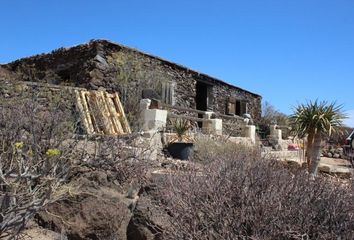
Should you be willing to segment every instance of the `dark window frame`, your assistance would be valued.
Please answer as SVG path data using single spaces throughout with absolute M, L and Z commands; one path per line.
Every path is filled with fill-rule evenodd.
M 248 113 L 248 101 L 233 97 L 229 97 L 227 101 L 226 108 L 226 114 L 229 115 L 234 115 L 241 116 L 244 114 Z

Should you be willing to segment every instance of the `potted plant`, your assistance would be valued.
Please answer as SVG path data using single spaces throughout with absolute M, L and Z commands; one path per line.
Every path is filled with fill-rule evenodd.
M 173 128 L 174 131 L 176 135 L 169 143 L 167 147 L 167 149 L 170 155 L 174 158 L 180 159 L 183 160 L 188 160 L 188 158 L 192 155 L 193 151 L 193 144 L 192 140 L 190 136 L 188 136 L 188 132 L 191 128 L 191 125 L 189 121 L 185 119 L 176 119 L 173 121 L 171 121 Z

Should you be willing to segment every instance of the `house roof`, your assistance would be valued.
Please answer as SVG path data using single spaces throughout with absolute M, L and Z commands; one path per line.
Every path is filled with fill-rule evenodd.
M 212 81 L 221 83 L 233 88 L 246 92 L 258 97 L 262 97 L 259 94 L 252 92 L 229 83 L 209 75 L 189 68 L 181 64 L 176 63 L 165 59 L 155 55 L 144 52 L 135 48 L 134 48 L 108 40 L 100 39 L 96 40 L 89 41 L 91 42 L 95 42 L 106 43 L 118 46 L 136 52 L 154 59 L 160 60 L 161 61 L 172 66 L 177 67 L 184 70 L 208 79 Z
M 153 55 L 131 47 L 108 40 L 102 39 L 94 39 L 96 40 L 92 40 L 87 43 L 77 45 L 69 47 L 61 48 L 57 49 L 64 50 L 69 50 L 73 48 L 85 45 L 92 45 L 97 44 L 110 45 L 114 47 L 118 47 L 130 50 L 148 57 L 159 60 L 160 61 L 171 66 L 197 75 L 202 78 L 204 78 L 208 81 L 212 83 L 220 83 L 228 86 L 232 88 L 240 90 L 251 94 L 257 97 L 261 97 L 261 96 L 257 94 L 231 84 L 219 79 L 203 73 L 197 71 L 189 68 L 183 65 L 175 63 L 171 61 L 162 58 L 158 56 Z M 23 60 L 34 58 L 39 56 L 48 55 L 46 54 L 38 54 L 38 55 L 27 57 L 13 61 L 14 62 L 8 63 L 11 64 L 20 62 Z M 55 50 L 51 52 L 55 52 L 57 50 Z

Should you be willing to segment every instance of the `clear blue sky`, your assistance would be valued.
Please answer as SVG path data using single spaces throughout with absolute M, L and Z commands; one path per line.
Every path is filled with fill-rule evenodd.
M 184 65 L 260 94 L 277 109 L 287 114 L 291 113 L 291 108 L 298 103 L 317 98 L 343 104 L 346 111 L 351 110 L 354 117 L 354 1 L 350 0 L 306 0 L 286 1 L 246 0 L 242 1 L 180 0 L 176 1 L 158 0 L 125 1 L 61 0 L 1 0 L 0 11 L 1 30 L 0 35 L 0 64 L 26 56 L 49 51 L 62 46 L 70 46 L 86 42 L 91 39 L 102 38 L 125 44 Z M 349 124 L 354 126 L 353 118 Z

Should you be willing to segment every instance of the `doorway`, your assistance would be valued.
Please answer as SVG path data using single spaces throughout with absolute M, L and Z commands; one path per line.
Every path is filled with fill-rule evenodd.
M 206 111 L 208 107 L 208 85 L 201 82 L 197 82 L 196 87 L 196 109 L 199 110 Z
M 196 109 L 198 110 L 205 111 L 212 110 L 212 85 L 211 85 L 201 82 L 198 81 L 196 84 Z M 198 118 L 203 118 L 203 114 L 198 114 Z M 198 122 L 199 127 L 202 127 L 202 122 Z

